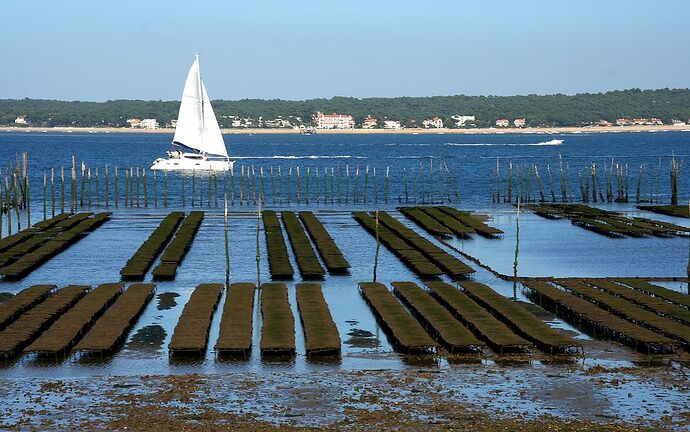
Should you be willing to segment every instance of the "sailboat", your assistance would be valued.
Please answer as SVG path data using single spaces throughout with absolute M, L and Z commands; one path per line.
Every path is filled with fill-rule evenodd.
M 230 160 L 227 151 L 217 120 L 200 73 L 199 58 L 197 54 L 187 76 L 182 96 L 175 133 L 171 146 L 167 153 L 168 158 L 158 158 L 153 163 L 151 170 L 188 171 L 227 171 L 231 169 L 235 161 Z

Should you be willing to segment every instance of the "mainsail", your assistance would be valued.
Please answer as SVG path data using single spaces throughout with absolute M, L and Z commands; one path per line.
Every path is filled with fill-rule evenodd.
M 184 149 L 194 151 L 212 157 L 228 157 L 227 150 L 214 112 L 212 107 L 204 84 L 200 76 L 199 59 L 197 55 L 190 69 L 184 86 L 175 134 L 173 140 L 173 147 L 178 146 Z

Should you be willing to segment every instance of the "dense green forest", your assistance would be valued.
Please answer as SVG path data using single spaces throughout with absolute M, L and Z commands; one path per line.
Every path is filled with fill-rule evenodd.
M 400 120 L 407 126 L 420 124 L 422 120 L 435 116 L 441 117 L 447 126 L 453 126 L 451 115 L 475 115 L 477 127 L 493 125 L 497 118 L 526 118 L 528 126 L 577 126 L 595 123 L 602 119 L 614 122 L 616 118 L 657 117 L 669 124 L 673 118 L 686 121 L 690 118 L 690 89 L 669 89 L 647 90 L 632 89 L 602 93 L 567 95 L 485 96 L 445 96 L 423 97 L 369 98 L 334 97 L 330 99 L 316 99 L 301 101 L 244 99 L 235 101 L 217 100 L 212 102 L 221 126 L 231 127 L 232 116 L 267 120 L 281 117 L 295 124 L 300 117 L 305 124 L 310 124 L 312 115 L 318 111 L 328 113 L 335 112 L 353 115 L 358 125 L 367 114 L 382 119 Z M 19 114 L 27 115 L 33 126 L 47 127 L 54 126 L 125 126 L 128 118 L 155 118 L 163 125 L 176 117 L 180 101 L 158 101 L 120 100 L 101 102 L 89 102 L 28 99 L 16 100 L 0 99 L 0 125 L 11 125 Z

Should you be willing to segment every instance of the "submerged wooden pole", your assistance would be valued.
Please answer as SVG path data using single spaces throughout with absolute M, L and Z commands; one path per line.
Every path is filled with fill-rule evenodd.
M 389 201 L 390 183 L 390 166 L 386 166 L 386 175 L 385 182 L 386 180 L 385 187 L 385 202 L 387 205 Z
M 87 199 L 89 209 L 92 205 L 92 181 L 91 170 L 89 167 L 87 171 L 88 184 L 87 195 L 88 193 Z
M 70 209 L 72 213 L 75 211 L 76 203 L 76 161 L 74 156 L 72 156 L 72 166 L 71 179 L 70 202 Z
M 255 258 L 256 262 L 257 278 L 257 287 L 261 287 L 261 282 L 260 259 L 260 245 L 259 238 L 261 219 L 261 202 L 259 202 L 257 212 L 257 220 L 255 241 L 256 247 L 256 254 Z
M 231 204 L 234 208 L 235 202 L 235 183 L 234 168 L 234 164 L 231 168 L 230 174 L 231 178 Z
M 347 204 L 349 203 L 350 175 L 349 170 L 349 166 L 350 165 L 346 164 L 346 178 L 345 197 L 345 203 Z
M 3 225 L 3 221 L 4 205 L 3 200 L 4 202 L 3 193 L 3 184 L 1 180 L 0 181 L 0 239 L 4 238 L 3 237 L 3 229 L 2 231 Z
M 278 171 L 278 186 L 279 202 L 282 206 L 283 201 L 284 193 L 283 185 L 282 170 L 280 165 L 279 164 Z
M 99 208 L 100 206 L 100 193 L 99 176 L 99 172 L 98 167 L 96 167 L 95 172 L 95 188 L 96 204 Z
M 269 170 L 270 176 L 270 184 L 272 200 L 273 205 L 275 206 L 276 202 L 275 190 L 274 183 L 274 175 L 273 166 L 271 165 Z
M 196 188 L 195 181 L 195 172 L 193 169 L 192 174 L 192 181 L 191 206 L 194 207 L 195 205 L 195 186 Z
M 10 235 L 12 234 L 12 230 L 11 209 L 11 193 L 10 183 L 7 176 L 5 176 L 5 191 L 6 195 L 7 221 L 7 230 L 8 230 L 7 234 Z
M 136 196 L 136 206 L 140 208 L 140 170 L 138 166 L 136 169 L 136 192 L 135 190 Z
M 216 173 L 213 174 L 214 194 L 214 205 L 217 209 L 218 205 L 218 177 Z M 225 176 L 225 172 L 223 172 L 224 174 Z
M 300 202 L 300 175 L 299 166 L 297 166 L 296 169 L 296 191 L 297 195 L 296 196 L 296 201 L 298 205 Z
M 144 207 L 148 209 L 148 190 L 146 174 L 146 170 L 142 167 L 142 175 L 143 191 Z
M 55 199 L 55 190 L 54 173 L 54 169 L 55 168 L 51 167 L 51 217 L 54 217 L 55 215 L 56 202 Z
M 118 192 L 119 185 L 118 168 L 116 165 L 114 173 L 114 204 L 116 208 L 119 206 L 119 190 Z
M 64 166 L 62 166 L 61 169 L 61 185 L 60 189 L 61 195 L 61 213 L 65 213 L 65 183 Z
M 310 172 L 310 168 L 308 165 L 306 171 L 305 191 L 305 200 L 306 204 L 309 204 L 310 200 L 310 191 L 309 184 Z
M 287 199 L 287 204 L 289 205 L 291 202 L 291 194 L 290 181 L 292 174 L 292 167 L 290 167 L 286 179 Z
M 86 184 L 86 167 L 84 162 L 82 160 L 81 165 L 81 189 L 79 201 L 79 206 L 83 207 L 84 205 L 85 190 Z
M 377 282 L 377 275 L 378 261 L 380 249 L 379 226 L 379 212 L 377 209 L 375 212 L 375 230 L 376 246 L 374 259 L 373 274 L 373 279 L 372 277 L 373 282 Z
M 157 188 L 158 190 L 157 181 L 157 174 L 155 170 L 151 172 L 153 172 L 153 191 L 154 207 L 158 208 L 158 193 Z
M 224 237 L 225 259 L 225 273 L 226 287 L 229 287 L 230 281 L 230 254 L 229 250 L 228 215 L 228 199 L 226 190 L 224 187 Z M 224 175 L 224 185 L 226 182 L 226 178 Z
M 180 174 L 181 184 L 181 192 L 182 206 L 183 208 L 186 207 L 186 197 L 184 184 L 184 180 L 185 178 L 184 173 L 182 173 Z
M 369 166 L 367 165 L 365 169 L 363 184 L 363 188 L 362 192 L 363 196 L 363 201 L 366 206 L 368 199 L 368 184 L 369 170 Z
M 241 207 L 243 205 L 244 187 L 243 185 L 244 181 L 244 165 L 242 165 L 241 168 L 239 184 L 239 203 Z
M 260 189 L 259 198 L 260 202 L 265 200 L 265 181 L 264 176 L 263 167 L 260 167 Z
M 109 208 L 109 177 L 108 166 L 106 163 L 104 172 L 105 180 L 105 189 L 104 193 L 105 203 L 106 208 Z
M 48 173 L 44 172 L 43 183 L 43 220 L 45 221 L 47 218 L 47 174 Z
M 518 268 L 519 246 L 519 240 L 520 242 L 519 233 L 519 228 L 520 206 L 520 200 L 518 197 L 517 205 L 516 228 L 516 240 L 514 257 L 513 270 L 513 299 L 517 301 L 517 286 Z

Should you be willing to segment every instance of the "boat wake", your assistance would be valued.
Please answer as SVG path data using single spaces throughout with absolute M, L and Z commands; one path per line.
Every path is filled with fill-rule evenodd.
M 368 159 L 368 157 L 363 156 L 341 155 L 306 155 L 302 156 L 292 155 L 275 155 L 273 156 L 233 156 L 233 159 L 283 159 L 287 160 L 310 159 Z
M 475 146 L 555 146 L 563 144 L 564 140 L 557 139 L 547 141 L 535 143 L 445 143 L 445 145 L 452 146 L 470 147 Z

